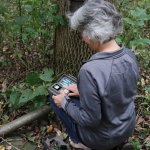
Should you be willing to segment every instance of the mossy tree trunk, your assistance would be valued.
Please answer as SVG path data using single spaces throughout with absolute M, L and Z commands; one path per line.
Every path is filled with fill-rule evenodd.
M 55 75 L 59 77 L 60 75 L 65 73 L 67 74 L 71 74 L 75 76 L 77 76 L 77 74 L 82 64 L 82 61 L 85 60 L 89 59 L 93 53 L 89 48 L 88 45 L 83 42 L 82 42 L 81 38 L 76 31 L 72 31 L 67 25 L 65 26 L 58 26 L 55 33 L 54 56 L 54 67 Z M 61 15 L 65 15 L 68 10 L 67 1 L 68 0 L 57 0 L 57 2 L 59 6 L 59 12 Z M 116 0 L 109 0 L 109 2 L 116 3 Z

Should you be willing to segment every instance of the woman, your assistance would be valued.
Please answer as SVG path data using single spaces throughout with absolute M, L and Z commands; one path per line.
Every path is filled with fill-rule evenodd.
M 94 149 L 108 150 L 118 146 L 129 138 L 134 131 L 136 114 L 135 116 L 134 102 L 139 74 L 137 61 L 133 53 L 122 45 L 118 45 L 115 40 L 116 36 L 122 33 L 123 27 L 122 18 L 111 3 L 101 0 L 89 0 L 73 14 L 69 17 L 71 28 L 78 31 L 82 36 L 82 40 L 88 44 L 91 49 L 97 52 L 89 60 L 84 63 L 79 72 L 77 79 L 77 85 L 64 86 L 73 93 L 66 95 L 62 90 L 58 96 L 53 96 L 50 98 L 51 104 L 56 114 L 65 125 L 70 138 L 70 143 L 74 148 L 88 149 L 88 147 Z M 122 146 L 121 150 L 133 150 L 132 144 L 127 143 Z

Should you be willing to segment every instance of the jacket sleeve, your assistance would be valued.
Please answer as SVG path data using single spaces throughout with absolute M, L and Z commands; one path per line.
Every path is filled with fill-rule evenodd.
M 81 105 L 80 108 L 76 106 L 73 102 L 69 101 L 65 98 L 63 98 L 62 102 L 62 106 L 65 111 L 74 119 L 76 123 L 82 125 L 80 126 L 89 127 L 95 127 L 99 125 L 101 120 L 101 102 L 100 97 L 98 93 L 98 89 L 96 85 L 97 85 L 95 80 L 92 76 L 87 70 L 83 69 L 81 69 L 79 73 L 78 80 L 78 88 L 80 95 L 80 101 Z

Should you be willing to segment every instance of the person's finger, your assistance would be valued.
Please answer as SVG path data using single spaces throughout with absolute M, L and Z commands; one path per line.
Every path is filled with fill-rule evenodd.
M 56 96 L 54 95 L 52 97 L 54 100 Z
M 68 88 L 70 86 L 64 85 L 63 86 L 63 87 Z
M 73 93 L 69 93 L 68 96 L 75 96 L 77 95 Z
M 65 86 L 62 86 L 68 90 L 72 89 L 71 88 L 70 86 L 64 85 Z
M 64 90 L 60 90 L 60 94 L 65 94 Z

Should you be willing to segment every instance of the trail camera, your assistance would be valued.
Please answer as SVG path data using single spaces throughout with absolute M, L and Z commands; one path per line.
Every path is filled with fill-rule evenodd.
M 86 0 L 70 0 L 66 1 L 68 2 L 68 11 L 72 13 L 76 11 L 77 9 L 83 5 Z
M 76 84 L 77 80 L 76 78 L 71 75 L 67 75 L 65 74 L 61 76 L 56 83 L 52 84 L 48 89 L 50 92 L 51 93 L 55 95 L 56 95 L 60 94 L 60 90 L 63 90 L 66 94 L 70 93 L 70 91 L 64 88 L 63 85 L 69 85 L 67 86 L 74 84 Z

